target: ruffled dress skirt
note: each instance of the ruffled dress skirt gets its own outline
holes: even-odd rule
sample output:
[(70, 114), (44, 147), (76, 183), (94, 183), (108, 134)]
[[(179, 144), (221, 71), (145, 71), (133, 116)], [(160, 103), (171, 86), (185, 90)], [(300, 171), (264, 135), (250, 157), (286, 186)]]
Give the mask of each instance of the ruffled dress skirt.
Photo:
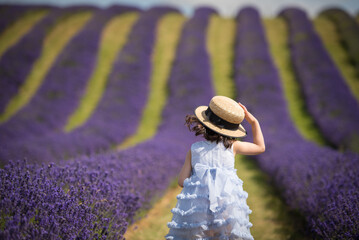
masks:
[(196, 166), (195, 174), (185, 180), (183, 190), (177, 197), (177, 202), (176, 207), (171, 210), (173, 214), (172, 221), (167, 224), (170, 229), (168, 234), (166, 235), (166, 239), (177, 240), (208, 239), (253, 240), (250, 230), (251, 224), (249, 220), (249, 214), (252, 212), (245, 202), (249, 194), (243, 190), (243, 181), (236, 176), (235, 169), (230, 170), (218, 168), (211, 168), (204, 166)]

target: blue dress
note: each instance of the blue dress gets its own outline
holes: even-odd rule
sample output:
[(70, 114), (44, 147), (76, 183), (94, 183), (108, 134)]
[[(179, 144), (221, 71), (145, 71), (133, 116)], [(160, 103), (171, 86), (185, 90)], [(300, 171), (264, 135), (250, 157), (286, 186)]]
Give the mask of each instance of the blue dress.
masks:
[(184, 181), (183, 191), (177, 197), (177, 202), (176, 207), (171, 210), (173, 214), (172, 221), (167, 224), (170, 229), (165, 239), (177, 240), (208, 239), (231, 239), (249, 240), (253, 238), (249, 231), (252, 225), (249, 221), (249, 214), (252, 212), (246, 204), (248, 193), (243, 190), (243, 182), (236, 174), (236, 170), (234, 167), (234, 158), (233, 149), (226, 149), (222, 143), (217, 144), (216, 142), (200, 141), (191, 145), (191, 153), (192, 175)]

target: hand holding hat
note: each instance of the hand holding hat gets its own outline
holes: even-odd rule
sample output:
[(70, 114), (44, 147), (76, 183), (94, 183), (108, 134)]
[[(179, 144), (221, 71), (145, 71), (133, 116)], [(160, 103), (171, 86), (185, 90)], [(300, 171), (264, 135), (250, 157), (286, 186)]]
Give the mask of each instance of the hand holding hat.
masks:
[(246, 121), (250, 123), (251, 125), (257, 121), (257, 119), (249, 112), (248, 111), (246, 107), (242, 104), (239, 102), (237, 103), (243, 108), (245, 115), (245, 117)]

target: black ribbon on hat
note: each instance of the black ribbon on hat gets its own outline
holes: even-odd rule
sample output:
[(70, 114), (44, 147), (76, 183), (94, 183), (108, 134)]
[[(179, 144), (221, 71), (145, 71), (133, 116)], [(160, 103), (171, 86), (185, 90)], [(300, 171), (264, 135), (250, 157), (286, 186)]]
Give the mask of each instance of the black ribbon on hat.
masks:
[(231, 123), (223, 119), (218, 116), (208, 107), (206, 111), (205, 110), (205, 114), (208, 118), (210, 122), (217, 126), (221, 128), (224, 128), (230, 130), (236, 130), (239, 128), (239, 124), (237, 124)]

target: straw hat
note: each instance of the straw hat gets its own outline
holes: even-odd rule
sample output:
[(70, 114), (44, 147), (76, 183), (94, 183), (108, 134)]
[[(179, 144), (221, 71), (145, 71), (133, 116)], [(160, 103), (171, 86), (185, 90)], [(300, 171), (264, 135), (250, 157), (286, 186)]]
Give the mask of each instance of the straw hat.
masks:
[(195, 114), (199, 121), (212, 130), (222, 135), (230, 137), (243, 137), (247, 135), (246, 131), (240, 123), (244, 120), (245, 114), (243, 108), (235, 101), (230, 98), (223, 96), (216, 96), (211, 99), (209, 106), (200, 106), (195, 109)]

